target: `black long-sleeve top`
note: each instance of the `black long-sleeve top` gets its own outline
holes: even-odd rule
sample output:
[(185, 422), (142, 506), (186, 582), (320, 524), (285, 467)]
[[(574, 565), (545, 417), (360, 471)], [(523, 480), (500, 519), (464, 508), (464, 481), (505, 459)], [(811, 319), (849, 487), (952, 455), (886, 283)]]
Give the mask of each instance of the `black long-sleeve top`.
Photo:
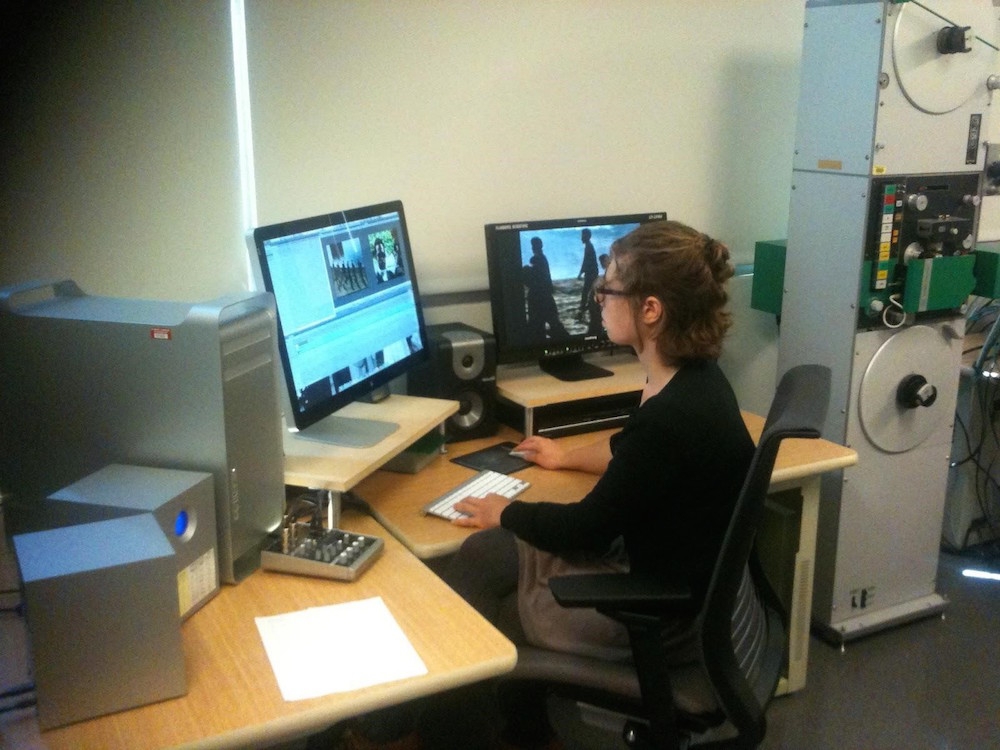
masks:
[(638, 408), (611, 442), (612, 459), (593, 489), (581, 501), (572, 504), (513, 502), (502, 512), (501, 524), (530, 544), (556, 554), (574, 552), (603, 553), (615, 538), (622, 536), (633, 575), (686, 583), (700, 600), (705, 589), (739, 490), (746, 476), (754, 448), (730, 385), (716, 362), (700, 362), (683, 365), (663, 389)]

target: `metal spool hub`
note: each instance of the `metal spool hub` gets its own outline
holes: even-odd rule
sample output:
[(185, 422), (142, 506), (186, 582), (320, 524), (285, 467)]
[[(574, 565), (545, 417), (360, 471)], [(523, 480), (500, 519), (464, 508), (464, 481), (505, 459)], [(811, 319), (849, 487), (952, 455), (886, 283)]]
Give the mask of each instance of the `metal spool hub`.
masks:
[(905, 97), (916, 109), (929, 114), (944, 114), (955, 110), (974, 96), (994, 70), (994, 49), (976, 39), (977, 35), (993, 44), (996, 23), (991, 2), (982, 0), (935, 0), (931, 9), (914, 4), (901, 5), (893, 32), (892, 56), (893, 68)]
[(890, 453), (900, 453), (911, 450), (925, 441), (950, 415), (937, 404), (938, 384), (952, 382), (955, 365), (949, 342), (944, 332), (924, 325), (917, 325), (895, 334), (876, 351), (862, 377), (858, 405), (861, 424), (866, 436), (877, 448)]

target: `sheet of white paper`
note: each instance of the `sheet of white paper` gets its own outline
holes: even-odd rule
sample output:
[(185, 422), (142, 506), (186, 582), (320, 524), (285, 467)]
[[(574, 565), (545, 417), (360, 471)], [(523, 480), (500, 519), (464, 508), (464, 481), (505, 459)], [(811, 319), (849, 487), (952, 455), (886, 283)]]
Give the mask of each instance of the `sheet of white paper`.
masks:
[(380, 597), (310, 609), (268, 617), (259, 617), (255, 620), (284, 700), (291, 701), (347, 691), (426, 673), (427, 669)]

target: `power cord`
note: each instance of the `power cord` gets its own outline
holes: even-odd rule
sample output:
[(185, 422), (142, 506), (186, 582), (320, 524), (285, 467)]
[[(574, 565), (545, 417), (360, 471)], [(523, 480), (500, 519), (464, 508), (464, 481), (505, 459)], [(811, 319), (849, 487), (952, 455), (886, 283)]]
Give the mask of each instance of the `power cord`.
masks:
[[(942, 539), (942, 547), (949, 553), (963, 555), (969, 547), (969, 537), (985, 525), (991, 537), (1000, 537), (1000, 482), (995, 475), (995, 470), (1000, 459), (1000, 435), (995, 417), (1000, 417), (1000, 381), (997, 357), (976, 374), (976, 407), (980, 415), (978, 434), (973, 435), (960, 412), (956, 412), (955, 419), (956, 428), (960, 429), (968, 452), (963, 458), (953, 461), (952, 467), (958, 467), (970, 462), (974, 467), (972, 483), (980, 516), (977, 524), (970, 524), (957, 548), (955, 544)], [(985, 460), (984, 452), (989, 438), (996, 449), (990, 452), (989, 462)]]
[[(889, 301), (890, 305), (884, 308), (882, 312), (882, 319), (884, 324), (891, 329), (896, 329), (902, 327), (905, 323), (907, 319), (907, 315), (900, 300), (902, 296), (897, 293), (889, 296)], [(889, 316), (890, 312), (899, 316), (898, 321), (894, 323), (889, 321)]]

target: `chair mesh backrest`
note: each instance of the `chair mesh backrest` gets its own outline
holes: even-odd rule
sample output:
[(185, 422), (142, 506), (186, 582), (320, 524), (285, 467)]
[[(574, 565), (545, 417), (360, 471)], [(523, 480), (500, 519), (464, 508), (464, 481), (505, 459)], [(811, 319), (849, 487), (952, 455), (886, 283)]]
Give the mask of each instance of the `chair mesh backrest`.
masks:
[(763, 604), (757, 594), (749, 569), (745, 568), (736, 599), (731, 620), (733, 649), (740, 670), (751, 684), (755, 682), (759, 673), (764, 656), (764, 650), (767, 644), (767, 618)]
[(702, 613), (702, 638), (706, 667), (720, 703), (728, 718), (739, 728), (763, 736), (763, 707), (777, 685), (783, 655), (785, 611), (760, 571), (753, 554), (753, 545), (763, 512), (771, 475), (781, 441), (788, 437), (817, 438), (822, 428), (829, 399), (830, 373), (828, 368), (816, 365), (802, 365), (788, 370), (779, 384), (729, 526), (708, 590)]

